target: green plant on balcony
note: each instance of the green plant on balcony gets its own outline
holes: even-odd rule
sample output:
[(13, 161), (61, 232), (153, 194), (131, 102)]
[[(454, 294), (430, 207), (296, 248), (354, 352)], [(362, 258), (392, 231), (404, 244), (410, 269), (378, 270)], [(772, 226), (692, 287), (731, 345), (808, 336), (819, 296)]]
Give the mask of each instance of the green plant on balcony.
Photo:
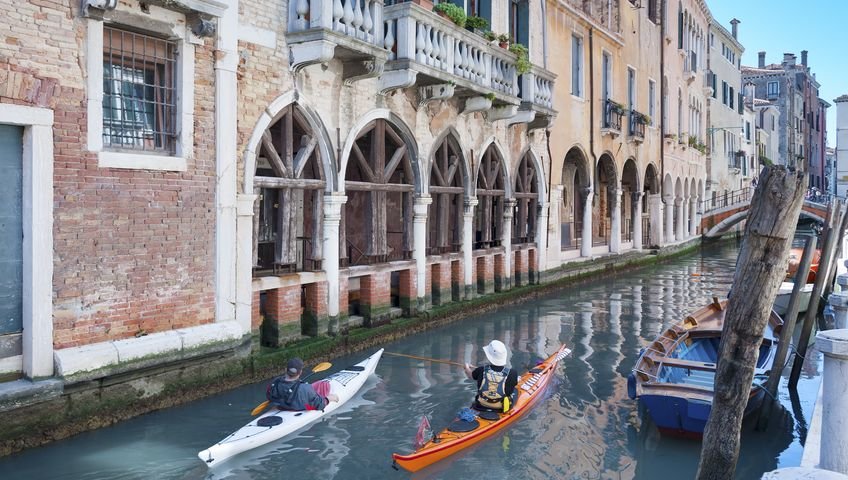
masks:
[(689, 135), (688, 138), (688, 146), (692, 147), (696, 147), (697, 143), (698, 145), (698, 140), (696, 136), (692, 135)]
[(707, 146), (703, 143), (702, 142), (698, 142), (692, 147), (697, 150), (702, 154), (706, 154), (707, 150)]
[(495, 93), (491, 93), (491, 92), (489, 93), (485, 93), (487, 94), (483, 95), (485, 98), (491, 102), (494, 102), (496, 98), (496, 97)]
[(516, 70), (519, 75), (524, 74), (530, 71), (532, 65), (529, 60), (528, 53), (528, 49), (524, 45), (515, 43), (509, 46), (509, 51), (517, 55)]
[(498, 35), (495, 32), (488, 30), (484, 32), (483, 36), (487, 41), (492, 42), (496, 41), (498, 39)]
[(489, 26), (489, 22), (484, 18), (477, 16), (470, 16), (466, 18), (465, 26), (467, 30), (474, 31), (480, 30), (481, 31), (486, 31)]
[(497, 38), (498, 43), (501, 48), (508, 48), (509, 46), (510, 41), (510, 37), (506, 34), (499, 34)]
[(764, 155), (760, 155), (759, 158), (759, 163), (765, 166), (771, 166), (773, 165), (773, 161), (768, 157)]
[(642, 124), (645, 125), (649, 125), (651, 122), (651, 118), (649, 115), (642, 113), (638, 112), (634, 112), (637, 121)]
[(459, 27), (465, 27), (467, 19), (464, 9), (452, 3), (446, 2), (436, 4), (433, 8), (433, 11), (449, 19)]
[(623, 115), (628, 111), (624, 105), (617, 102), (611, 99), (606, 99), (610, 106), (610, 111), (619, 115)]

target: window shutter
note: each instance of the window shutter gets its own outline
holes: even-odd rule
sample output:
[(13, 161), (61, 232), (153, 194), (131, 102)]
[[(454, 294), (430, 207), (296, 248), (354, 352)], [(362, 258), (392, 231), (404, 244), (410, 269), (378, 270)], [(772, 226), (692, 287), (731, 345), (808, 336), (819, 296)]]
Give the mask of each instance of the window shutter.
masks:
[(744, 98), (742, 93), (738, 93), (738, 113), (743, 115), (744, 111), (744, 106), (743, 104)]
[(679, 9), (678, 20), (678, 49), (683, 49), (683, 34), (684, 24), (683, 13), (682, 9)]

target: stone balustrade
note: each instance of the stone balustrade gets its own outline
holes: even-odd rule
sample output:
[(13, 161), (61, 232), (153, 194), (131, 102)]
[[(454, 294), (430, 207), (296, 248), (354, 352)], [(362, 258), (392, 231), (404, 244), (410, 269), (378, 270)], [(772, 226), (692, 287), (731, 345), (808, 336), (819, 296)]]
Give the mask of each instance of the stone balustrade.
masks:
[(381, 47), (383, 46), (383, 0), (292, 0), (290, 8), (290, 15), (289, 32), (300, 32), (313, 29), (325, 29)]
[(534, 66), (529, 72), (521, 75), (521, 97), (522, 101), (549, 109), (553, 109), (553, 89), (555, 77), (552, 73)]
[[(385, 33), (383, 45), (389, 52), (389, 61), (401, 64), (400, 68), (430, 67), (417, 72), (445, 82), (454, 82), (461, 87), (477, 89), (482, 95), (493, 91), (509, 97), (519, 97), (518, 75), (516, 71), (516, 55), (489, 42), (480, 36), (472, 33), (413, 3), (400, 3), (385, 8)], [(387, 71), (395, 68), (387, 64)]]

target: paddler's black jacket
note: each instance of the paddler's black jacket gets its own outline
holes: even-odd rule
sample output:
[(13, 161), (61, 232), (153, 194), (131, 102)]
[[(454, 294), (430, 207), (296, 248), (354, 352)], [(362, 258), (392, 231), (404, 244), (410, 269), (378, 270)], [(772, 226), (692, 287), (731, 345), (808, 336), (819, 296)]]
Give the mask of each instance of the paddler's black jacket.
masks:
[(267, 399), (273, 404), (284, 410), (302, 411), (303, 410), (322, 410), (326, 407), (328, 400), (318, 395), (315, 391), (311, 384), (303, 382), (299, 380), (287, 381), (283, 375), (274, 379), (269, 386), (266, 393)]

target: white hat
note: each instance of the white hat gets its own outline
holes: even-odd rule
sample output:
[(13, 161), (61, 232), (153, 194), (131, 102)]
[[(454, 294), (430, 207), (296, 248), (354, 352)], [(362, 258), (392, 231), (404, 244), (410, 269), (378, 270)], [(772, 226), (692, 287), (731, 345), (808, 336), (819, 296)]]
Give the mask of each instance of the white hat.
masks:
[(492, 340), (489, 345), (483, 347), (484, 353), (491, 364), (495, 366), (502, 366), (506, 365), (508, 354), (506, 346), (500, 340)]

